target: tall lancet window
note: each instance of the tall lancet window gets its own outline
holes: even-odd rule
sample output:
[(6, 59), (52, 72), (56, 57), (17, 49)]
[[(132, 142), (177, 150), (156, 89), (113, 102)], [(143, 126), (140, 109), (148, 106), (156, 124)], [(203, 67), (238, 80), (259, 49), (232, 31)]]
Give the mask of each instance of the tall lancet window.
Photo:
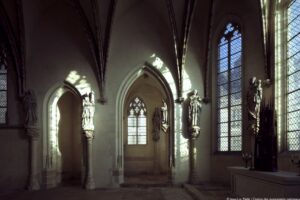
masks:
[(147, 121), (146, 112), (147, 112), (145, 104), (140, 97), (136, 97), (130, 102), (128, 110), (128, 133), (127, 144), (130, 145), (143, 145), (147, 144)]
[(287, 15), (288, 19), (287, 26), (287, 61), (286, 60), (287, 66), (287, 125), (287, 147), (289, 151), (300, 151), (300, 124), (299, 120), (300, 116), (300, 58), (300, 0), (293, 0), (288, 7), (288, 11)]
[(216, 94), (217, 100), (217, 151), (241, 151), (242, 147), (242, 76), (242, 37), (239, 26), (233, 23), (228, 23), (219, 41), (218, 46), (217, 85), (217, 90)]
[(0, 124), (6, 124), (7, 122), (7, 61), (6, 52), (4, 47), (1, 48), (0, 61)]

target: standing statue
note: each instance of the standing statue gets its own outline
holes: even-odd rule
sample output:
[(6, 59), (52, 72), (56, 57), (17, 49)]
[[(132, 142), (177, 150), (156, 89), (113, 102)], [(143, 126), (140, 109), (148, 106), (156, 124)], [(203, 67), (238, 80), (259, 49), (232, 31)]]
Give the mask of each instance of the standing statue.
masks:
[(157, 142), (160, 138), (161, 122), (162, 118), (161, 114), (160, 109), (158, 106), (156, 109), (155, 107), (155, 112), (154, 112), (152, 120), (153, 124), (153, 141)]
[(195, 134), (199, 134), (200, 132), (200, 114), (202, 105), (201, 104), (202, 100), (199, 96), (197, 90), (193, 90), (190, 97), (189, 96), (189, 100), (188, 115), (189, 113), (188, 120), (188, 124), (189, 130), (190, 130)]
[(162, 114), (162, 122), (163, 124), (167, 124), (168, 122), (168, 108), (166, 102), (163, 100), (162, 99), (163, 105), (161, 108)]
[(92, 92), (89, 93), (82, 96), (83, 98), (83, 104), (82, 121), (82, 126), (83, 130), (94, 130), (94, 126), (93, 119), (95, 110), (94, 93)]
[(257, 80), (256, 77), (252, 77), (249, 82), (249, 89), (247, 95), (248, 116), (249, 117), (251, 129), (252, 129), (255, 135), (258, 134), (259, 130), (260, 113), (260, 109), (262, 100), (263, 93), (262, 86), (262, 82), (261, 80)]
[(166, 132), (169, 126), (168, 125), (168, 108), (167, 103), (163, 100), (162, 99), (163, 105), (161, 108), (161, 116), (162, 114), (161, 120), (162, 128), (164, 132)]
[(23, 103), (25, 115), (25, 125), (28, 126), (35, 126), (37, 122), (37, 100), (33, 90), (30, 90), (26, 91), (24, 96), (23, 99)]

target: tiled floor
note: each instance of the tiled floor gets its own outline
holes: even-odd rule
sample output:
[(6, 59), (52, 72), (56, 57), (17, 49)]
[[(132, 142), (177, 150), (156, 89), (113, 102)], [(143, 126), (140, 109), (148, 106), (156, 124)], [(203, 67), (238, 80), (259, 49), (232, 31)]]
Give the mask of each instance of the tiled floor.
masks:
[(3, 194), (0, 194), (0, 199), (3, 200), (193, 200), (182, 188), (174, 187), (160, 187), (140, 188), (136, 187), (130, 188), (108, 189), (106, 190), (100, 189), (89, 191), (83, 189), (79, 187), (71, 186), (62, 187), (53, 189), (36, 191), (32, 192), (28, 191), (21, 191)]

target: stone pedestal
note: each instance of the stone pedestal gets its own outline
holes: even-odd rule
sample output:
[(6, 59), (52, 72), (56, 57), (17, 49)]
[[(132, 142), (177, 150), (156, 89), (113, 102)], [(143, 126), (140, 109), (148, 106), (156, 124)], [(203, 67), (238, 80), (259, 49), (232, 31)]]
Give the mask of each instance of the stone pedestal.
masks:
[(160, 170), (159, 167), (159, 151), (158, 147), (159, 149), (159, 145), (158, 142), (160, 141), (154, 141), (154, 160), (153, 171), (154, 175), (158, 175)]
[(192, 126), (194, 127), (190, 128), (190, 132), (189, 147), (190, 165), (190, 169), (189, 182), (192, 184), (196, 184), (197, 182), (196, 165), (197, 157), (197, 153), (195, 145), (196, 139), (199, 136), (200, 132), (200, 127), (198, 126)]
[(86, 175), (84, 183), (84, 188), (91, 190), (95, 189), (95, 185), (93, 177), (92, 159), (92, 141), (94, 137), (94, 131), (92, 130), (84, 130), (84, 134), (86, 138), (86, 171)]
[(30, 159), (29, 178), (27, 188), (29, 190), (39, 190), (40, 188), (39, 179), (39, 175), (37, 167), (38, 156), (37, 155), (37, 146), (39, 133), (39, 129), (37, 127), (33, 126), (27, 126), (29, 127), (25, 127), (26, 133), (27, 134), (29, 138), (30, 150)]
[(191, 138), (190, 140), (189, 138), (189, 146), (190, 162), (190, 170), (189, 179), (189, 183), (194, 184), (198, 183), (197, 182), (196, 167), (196, 163), (197, 157), (196, 159), (197, 155), (196, 157), (197, 154), (195, 146), (195, 138)]

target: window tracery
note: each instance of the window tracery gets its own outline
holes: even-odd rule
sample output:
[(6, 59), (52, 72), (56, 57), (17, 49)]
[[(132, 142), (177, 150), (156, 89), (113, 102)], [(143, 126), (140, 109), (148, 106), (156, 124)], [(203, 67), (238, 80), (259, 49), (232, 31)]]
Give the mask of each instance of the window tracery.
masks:
[(128, 131), (127, 144), (132, 145), (145, 145), (147, 142), (147, 119), (146, 114), (147, 112), (145, 104), (140, 97), (136, 97), (130, 102), (128, 110)]
[(218, 44), (217, 89), (217, 151), (241, 151), (242, 145), (242, 135), (241, 137), (242, 129), (242, 37), (239, 25), (232, 23), (228, 23)]

